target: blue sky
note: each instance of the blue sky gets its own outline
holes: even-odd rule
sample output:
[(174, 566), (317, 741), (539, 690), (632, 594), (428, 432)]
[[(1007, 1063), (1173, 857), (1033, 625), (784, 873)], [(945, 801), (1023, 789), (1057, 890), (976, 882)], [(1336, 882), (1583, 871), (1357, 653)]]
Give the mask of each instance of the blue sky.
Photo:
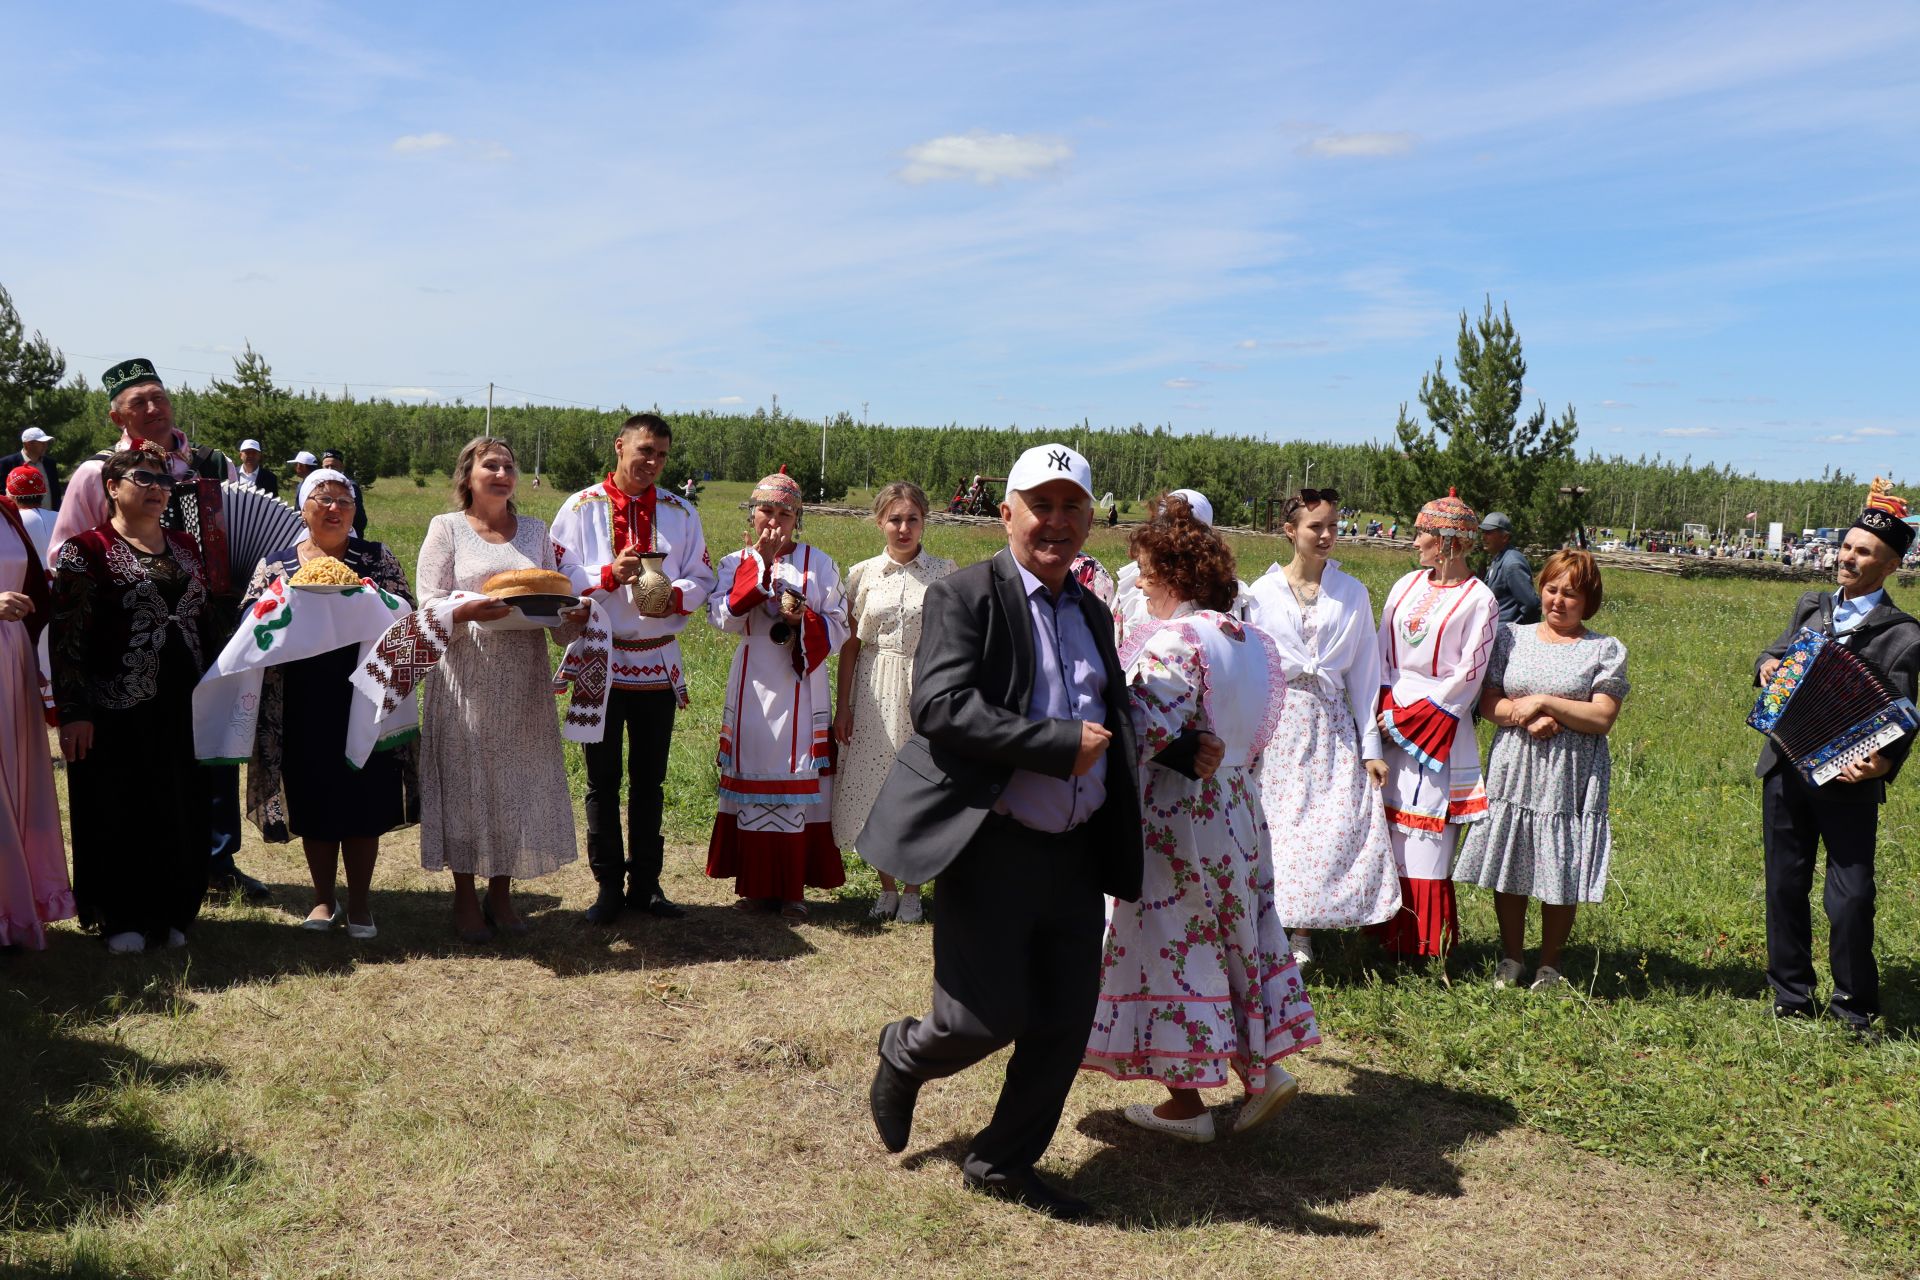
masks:
[(88, 377), (128, 353), (179, 369), (219, 371), (250, 340), (285, 379), (446, 397), (493, 382), (567, 400), (687, 409), (779, 403), (804, 416), (846, 411), (892, 422), (1171, 424), (1179, 429), (1354, 441), (1380, 438), (1485, 294), (1510, 307), (1526, 344), (1532, 393), (1579, 414), (1582, 449), (1728, 461), (1766, 475), (1911, 470), (1920, 258), (1920, 6), (1548, 5), (1023, 4), (263, 5), (199, 0), (180, 4), (11, 4), (0, 54), (0, 284)]

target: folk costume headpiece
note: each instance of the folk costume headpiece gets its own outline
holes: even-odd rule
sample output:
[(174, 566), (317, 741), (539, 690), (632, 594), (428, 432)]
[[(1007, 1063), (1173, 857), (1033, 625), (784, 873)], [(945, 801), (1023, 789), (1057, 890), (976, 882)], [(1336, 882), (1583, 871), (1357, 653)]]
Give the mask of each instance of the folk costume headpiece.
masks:
[(802, 492), (798, 482), (786, 473), (783, 464), (776, 473), (766, 476), (757, 483), (750, 496), (750, 505), (757, 506), (764, 504), (778, 505), (796, 514), (800, 514), (803, 504)]
[(1474, 509), (1457, 496), (1457, 491), (1450, 487), (1448, 495), (1430, 502), (1421, 509), (1415, 521), (1415, 529), (1432, 533), (1443, 538), (1470, 542), (1478, 536), (1480, 519)]
[(152, 383), (164, 385), (151, 361), (143, 358), (133, 358), (118, 363), (108, 368), (102, 376), (102, 383), (110, 405), (122, 390), (145, 383)]
[(47, 481), (37, 467), (27, 464), (15, 468), (8, 473), (5, 480), (5, 491), (10, 496), (18, 497), (45, 496), (48, 492)]
[(1890, 483), (1876, 476), (1871, 485), (1865, 509), (1852, 526), (1872, 534), (1903, 557), (1915, 539), (1915, 528), (1906, 520), (1909, 510), (1907, 501), (1891, 492)]

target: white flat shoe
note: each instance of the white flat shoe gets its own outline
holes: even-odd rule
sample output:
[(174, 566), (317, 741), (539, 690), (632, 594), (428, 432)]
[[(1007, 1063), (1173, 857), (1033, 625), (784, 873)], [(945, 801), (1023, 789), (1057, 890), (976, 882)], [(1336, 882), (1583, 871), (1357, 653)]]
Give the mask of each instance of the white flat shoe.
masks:
[(1217, 1135), (1211, 1111), (1202, 1112), (1199, 1116), (1184, 1120), (1167, 1119), (1156, 1114), (1153, 1107), (1147, 1104), (1131, 1104), (1126, 1107), (1124, 1113), (1126, 1119), (1138, 1127), (1197, 1144), (1212, 1143)]
[(1534, 980), (1529, 989), (1534, 992), (1541, 992), (1568, 985), (1567, 981), (1560, 971), (1553, 967), (1543, 965), (1536, 971)]
[(1294, 963), (1303, 969), (1313, 963), (1314, 957), (1310, 933), (1296, 932), (1290, 935), (1289, 941)]
[(902, 895), (896, 919), (899, 923), (914, 924), (923, 921), (923, 909), (920, 895), (916, 894)]
[(377, 927), (370, 915), (366, 924), (358, 924), (348, 918), (346, 922), (346, 933), (350, 939), (367, 940), (377, 937)]
[(310, 915), (301, 922), (299, 927), (305, 930), (317, 932), (327, 932), (345, 919), (337, 898), (331, 907), (329, 916), (324, 919)]
[(896, 891), (882, 891), (868, 914), (868, 918), (876, 920), (885, 920), (893, 918), (899, 906), (900, 898)]
[(1289, 1106), (1299, 1095), (1299, 1081), (1278, 1065), (1267, 1068), (1268, 1077), (1266, 1090), (1260, 1094), (1251, 1096), (1241, 1108), (1231, 1130), (1236, 1135), (1244, 1133), (1261, 1124)]
[(128, 931), (109, 936), (105, 940), (106, 949), (113, 954), (132, 954), (145, 952), (146, 942), (144, 935), (138, 932)]
[(1522, 984), (1526, 970), (1521, 962), (1509, 959), (1502, 959), (1496, 966), (1493, 982), (1495, 989), (1504, 989)]

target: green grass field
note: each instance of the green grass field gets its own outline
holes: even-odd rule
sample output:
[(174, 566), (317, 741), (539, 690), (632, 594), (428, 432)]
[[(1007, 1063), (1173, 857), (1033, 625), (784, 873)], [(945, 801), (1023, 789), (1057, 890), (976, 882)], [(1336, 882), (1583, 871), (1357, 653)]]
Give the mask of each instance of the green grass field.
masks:
[[(575, 922), (592, 886), (581, 864), (520, 889), (537, 931), (528, 940), (475, 949), (450, 938), (445, 879), (420, 873), (411, 832), (387, 839), (374, 900), (382, 937), (364, 946), (292, 928), (307, 899), (300, 855), (250, 839), (242, 862), (280, 888), (278, 908), (211, 908), (189, 952), (116, 959), (65, 925), (49, 952), (0, 959), (0, 1274), (97, 1276), (804, 1275), (1246, 1275), (1326, 1269), (1366, 1276), (1591, 1272), (1602, 1275), (1914, 1274), (1920, 1267), (1920, 867), (1913, 840), (1918, 782), (1903, 780), (1881, 818), (1878, 933), (1889, 1042), (1863, 1049), (1830, 1025), (1776, 1025), (1764, 997), (1756, 736), (1744, 726), (1751, 658), (1780, 628), (1798, 586), (1616, 574), (1595, 626), (1627, 641), (1633, 689), (1614, 735), (1614, 877), (1603, 905), (1582, 912), (1565, 965), (1573, 989), (1549, 996), (1490, 989), (1495, 933), (1488, 895), (1464, 892), (1465, 939), (1446, 970), (1390, 970), (1361, 938), (1322, 934), (1310, 984), (1328, 1044), (1306, 1058), (1304, 1100), (1256, 1139), (1172, 1150), (1118, 1121), (1117, 1108), (1152, 1091), (1082, 1078), (1048, 1167), (1115, 1212), (1113, 1223), (1075, 1231), (964, 1194), (951, 1161), (987, 1113), (999, 1074), (990, 1066), (928, 1089), (908, 1156), (882, 1156), (864, 1114), (874, 1035), (884, 1020), (923, 1008), (930, 972), (926, 929), (867, 924), (874, 877), (856, 865), (839, 897), (798, 929), (726, 911), (729, 889), (700, 875), (712, 809), (713, 749), (730, 641), (696, 621), (685, 642), (693, 706), (678, 722), (671, 769), (668, 892), (694, 906), (688, 921), (591, 931)], [(390, 477), (368, 493), (373, 529), (409, 562), (446, 492)], [(740, 543), (746, 486), (710, 485), (701, 506), (715, 559)], [(846, 566), (880, 549), (870, 523), (815, 517), (804, 536)], [(933, 526), (928, 546), (965, 563), (1000, 545), (994, 528)], [(1379, 596), (1408, 562), (1366, 551), (1346, 563)], [(1234, 538), (1247, 579), (1282, 555), (1276, 539)], [(1125, 559), (1121, 535), (1098, 531), (1090, 548), (1112, 566)], [(525, 511), (546, 518), (564, 495), (523, 489)]]

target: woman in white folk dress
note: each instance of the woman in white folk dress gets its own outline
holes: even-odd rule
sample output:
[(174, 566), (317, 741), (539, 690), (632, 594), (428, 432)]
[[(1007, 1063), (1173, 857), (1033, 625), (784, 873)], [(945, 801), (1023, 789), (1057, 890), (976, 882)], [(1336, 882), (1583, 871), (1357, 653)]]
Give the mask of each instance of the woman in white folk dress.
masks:
[(1259, 762), (1260, 796), (1272, 839), (1276, 904), (1282, 921), (1292, 930), (1291, 947), (1297, 964), (1312, 962), (1310, 929), (1360, 927), (1388, 920), (1400, 909), (1400, 888), (1381, 790), (1388, 776), (1376, 716), (1380, 692), (1379, 647), (1370, 597), (1365, 586), (1329, 558), (1337, 537), (1338, 495), (1334, 490), (1305, 489), (1285, 500), (1283, 531), (1294, 547), (1288, 565), (1272, 569), (1251, 587), (1251, 621), (1275, 640), (1288, 683), (1280, 728)]
[[(928, 585), (954, 571), (954, 561), (926, 553), (921, 541), (929, 504), (919, 486), (901, 480), (885, 486), (874, 499), (875, 520), (885, 538), (885, 551), (852, 567), (844, 584), (851, 634), (840, 651), (834, 737), (840, 748), (832, 790), (833, 838), (842, 849), (853, 849), (897, 752), (912, 732), (910, 709), (914, 655), (919, 642), (923, 601)], [(923, 919), (920, 885), (898, 885), (886, 872), (880, 872), (881, 891), (869, 917), (915, 923)]]
[(740, 638), (730, 667), (718, 754), (719, 790), (707, 864), (709, 877), (734, 879), (740, 910), (774, 909), (793, 923), (806, 920), (805, 887), (834, 888), (844, 883), (844, 870), (832, 826), (832, 703), (826, 661), (847, 639), (846, 607), (838, 568), (827, 554), (796, 539), (802, 508), (800, 488), (783, 470), (760, 481), (750, 495), (751, 521), (747, 546), (723, 559), (708, 614), (713, 625)]
[(1378, 715), (1388, 772), (1384, 801), (1401, 882), (1402, 909), (1376, 930), (1387, 949), (1401, 956), (1442, 956), (1459, 932), (1451, 863), (1460, 826), (1482, 820), (1488, 811), (1472, 717), (1489, 664), (1499, 614), (1494, 595), (1468, 569), (1466, 555), (1478, 531), (1478, 515), (1453, 492), (1424, 506), (1415, 522), (1415, 546), (1421, 565), (1390, 588), (1379, 627), (1383, 687)]
[[(1131, 540), (1145, 607), (1142, 618), (1129, 623), (1120, 653), (1137, 734), (1146, 853), (1142, 894), (1136, 903), (1115, 902), (1103, 957), (1101, 993), (1082, 1066), (1123, 1080), (1156, 1081), (1168, 1091), (1166, 1102), (1126, 1107), (1131, 1123), (1185, 1141), (1210, 1142), (1216, 1127), (1199, 1090), (1226, 1086), (1237, 1073), (1247, 1093), (1232, 1128), (1238, 1134), (1270, 1118), (1297, 1094), (1298, 1084), (1279, 1060), (1318, 1041), (1314, 1014), (1274, 905), (1271, 853), (1252, 764), (1279, 724), (1286, 683), (1272, 639), (1228, 614), (1237, 593), (1231, 552), (1211, 529), (1192, 518), (1187, 502), (1177, 497)], [(1211, 777), (1193, 778), (1150, 760), (1190, 727), (1220, 737), (1225, 753)]]

